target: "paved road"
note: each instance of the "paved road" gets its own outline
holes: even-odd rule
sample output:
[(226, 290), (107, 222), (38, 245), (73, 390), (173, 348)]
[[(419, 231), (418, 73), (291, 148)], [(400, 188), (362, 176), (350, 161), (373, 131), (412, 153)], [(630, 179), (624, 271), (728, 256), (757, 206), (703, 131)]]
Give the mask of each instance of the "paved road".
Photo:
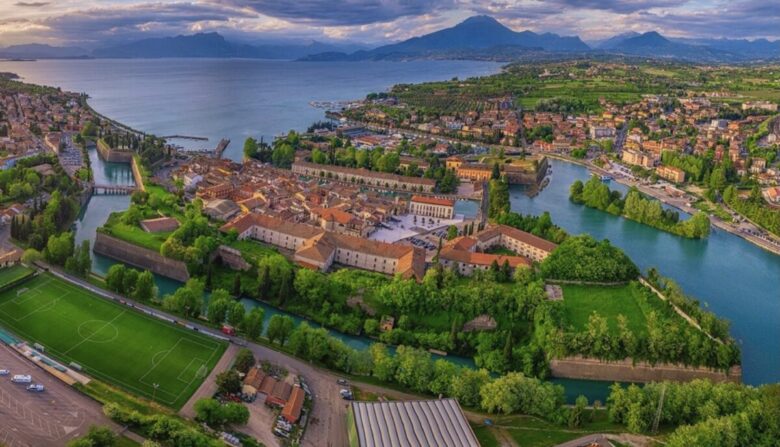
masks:
[[(0, 347), (0, 368), (10, 370), (10, 376), (0, 376), (0, 444), (10, 447), (23, 446), (53, 446), (64, 445), (70, 440), (85, 434), (91, 424), (108, 426), (118, 433), (123, 430), (103, 415), (101, 405), (36, 366), (4, 344)], [(42, 393), (26, 392), (25, 385), (12, 383), (10, 377), (14, 374), (31, 374), (35, 383), (45, 385), (46, 391)]]

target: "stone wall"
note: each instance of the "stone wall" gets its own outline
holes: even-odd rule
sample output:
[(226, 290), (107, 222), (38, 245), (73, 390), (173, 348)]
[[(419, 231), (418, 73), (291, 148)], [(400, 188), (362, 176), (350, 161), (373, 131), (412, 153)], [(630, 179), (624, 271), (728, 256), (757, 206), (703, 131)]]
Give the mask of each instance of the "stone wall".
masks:
[(106, 144), (101, 138), (97, 142), (97, 149), (100, 155), (104, 160), (108, 162), (123, 163), (132, 163), (133, 158), (133, 154), (131, 151), (121, 150), (117, 150), (113, 149)]
[(131, 157), (131, 167), (134, 179), (134, 180), (139, 191), (146, 191), (142, 173), (138, 161), (136, 157)]
[(729, 382), (740, 383), (742, 374), (741, 366), (733, 366), (727, 375), (722, 371), (702, 367), (696, 368), (670, 364), (658, 364), (654, 366), (644, 362), (637, 362), (635, 366), (630, 359), (621, 361), (607, 362), (595, 359), (580, 357), (568, 357), (563, 359), (554, 359), (550, 361), (551, 375), (557, 378), (584, 379), (593, 380), (630, 382), (675, 381), (688, 381), (699, 378), (706, 378), (716, 382)]
[(93, 252), (97, 253), (139, 268), (148, 270), (154, 273), (182, 282), (188, 281), (189, 277), (186, 264), (180, 261), (164, 257), (156, 252), (130, 243), (97, 231)]

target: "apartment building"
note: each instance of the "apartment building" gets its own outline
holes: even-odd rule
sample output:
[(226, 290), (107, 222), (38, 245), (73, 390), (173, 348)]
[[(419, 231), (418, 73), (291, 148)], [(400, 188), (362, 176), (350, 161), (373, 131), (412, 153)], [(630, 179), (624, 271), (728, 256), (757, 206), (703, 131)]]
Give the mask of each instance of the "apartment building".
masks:
[(455, 215), (454, 211), (455, 201), (450, 199), (439, 198), (414, 195), (410, 201), (409, 206), (409, 212), (416, 215), (430, 217), (445, 219), (452, 219)]

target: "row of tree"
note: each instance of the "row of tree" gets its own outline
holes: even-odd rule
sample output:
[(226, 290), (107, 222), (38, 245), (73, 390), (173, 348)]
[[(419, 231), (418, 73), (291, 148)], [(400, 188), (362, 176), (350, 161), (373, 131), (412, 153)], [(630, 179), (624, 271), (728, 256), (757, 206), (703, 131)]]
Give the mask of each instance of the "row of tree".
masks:
[(685, 383), (651, 383), (642, 387), (631, 385), (625, 388), (617, 384), (613, 385), (608, 399), (610, 419), (625, 425), (631, 432), (642, 433), (649, 432), (658, 425), (680, 427), (668, 438), (669, 444), (676, 447), (700, 445), (731, 447), (750, 445), (763, 446), (775, 445), (780, 436), (780, 385), (767, 385), (759, 388), (733, 383), (715, 383), (700, 379)]
[(619, 191), (612, 191), (595, 175), (584, 184), (580, 180), (576, 180), (570, 187), (570, 199), (575, 203), (581, 204), (617, 215), (678, 235), (690, 238), (705, 238), (709, 236), (710, 230), (710, 220), (704, 212), (698, 212), (687, 221), (679, 221), (679, 214), (672, 210), (663, 208), (660, 201), (647, 199), (634, 187), (630, 189), (624, 199)]

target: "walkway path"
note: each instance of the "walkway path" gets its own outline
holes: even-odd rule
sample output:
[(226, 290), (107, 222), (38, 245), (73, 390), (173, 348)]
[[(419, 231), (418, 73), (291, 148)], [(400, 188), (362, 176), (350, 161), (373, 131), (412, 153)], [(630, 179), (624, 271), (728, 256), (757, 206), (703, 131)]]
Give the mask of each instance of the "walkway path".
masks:
[(216, 377), (219, 373), (228, 370), (231, 366), (240, 348), (238, 345), (230, 344), (222, 356), (209, 375), (195, 392), (180, 410), (179, 414), (188, 418), (194, 418), (196, 415), (194, 407), (196, 402), (203, 398), (210, 398), (217, 392)]

